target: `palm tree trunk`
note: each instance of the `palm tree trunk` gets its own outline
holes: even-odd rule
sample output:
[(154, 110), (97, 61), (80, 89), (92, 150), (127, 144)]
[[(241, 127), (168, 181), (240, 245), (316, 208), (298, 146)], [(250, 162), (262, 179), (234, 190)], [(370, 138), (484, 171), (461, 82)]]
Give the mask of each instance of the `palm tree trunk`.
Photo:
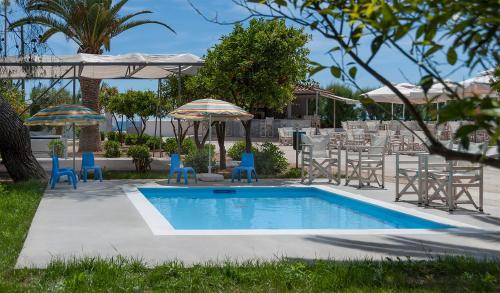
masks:
[[(96, 111), (100, 114), (99, 101), (99, 94), (100, 84), (101, 80), (97, 79), (80, 78), (80, 86), (82, 94), (82, 101), (83, 105)], [(97, 126), (86, 126), (81, 128), (79, 147), (79, 152), (83, 152), (87, 151), (94, 152), (102, 150), (101, 149), (99, 127)]]
[(32, 154), (30, 136), (28, 128), (23, 123), (19, 116), (7, 101), (0, 95), (0, 150), (2, 161), (11, 177), (15, 181), (23, 181), (33, 179), (46, 179), (46, 173)]

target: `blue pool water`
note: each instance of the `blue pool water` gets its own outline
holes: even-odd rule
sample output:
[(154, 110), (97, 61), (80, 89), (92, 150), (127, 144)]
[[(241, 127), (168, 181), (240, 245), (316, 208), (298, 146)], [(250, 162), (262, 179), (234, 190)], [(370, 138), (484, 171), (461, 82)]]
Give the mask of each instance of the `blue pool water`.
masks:
[(189, 188), (139, 188), (139, 190), (168, 221), (176, 229), (187, 230), (260, 229), (418, 229), (441, 229), (452, 228), (450, 226), (423, 219), (318, 189), (314, 188), (286, 187), (233, 187), (223, 188), (191, 187)]

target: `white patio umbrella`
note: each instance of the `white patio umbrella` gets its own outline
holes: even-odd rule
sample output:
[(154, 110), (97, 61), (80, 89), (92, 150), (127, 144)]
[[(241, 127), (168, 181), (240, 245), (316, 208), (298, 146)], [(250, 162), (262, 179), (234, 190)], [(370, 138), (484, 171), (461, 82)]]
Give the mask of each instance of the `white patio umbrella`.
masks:
[(491, 96), (498, 97), (497, 92), (491, 87), (492, 81), (496, 81), (496, 77), (494, 75), (494, 68), (486, 71), (480, 72), (477, 76), (463, 81), (458, 84), (462, 89), (462, 95), (467, 97), (468, 96), (483, 96), (487, 95)]
[[(404, 117), (404, 104), (402, 100), (387, 86), (382, 87), (374, 90), (363, 94), (370, 98), (377, 103), (391, 103), (392, 107), (391, 108), (391, 112), (392, 118), (394, 115), (394, 104), (403, 104), (403, 119)], [(402, 94), (409, 98), (412, 91), (416, 91), (419, 87), (413, 84), (409, 83), (399, 83), (394, 85)]]
[[(245, 121), (253, 118), (253, 115), (247, 112), (241, 108), (235, 105), (225, 101), (213, 99), (199, 99), (186, 104), (171, 112), (167, 115), (173, 118), (185, 120), (200, 121), (209, 121), (209, 145), (211, 142), (211, 125), (212, 121), (224, 121), (241, 120)], [(208, 171), (211, 175), (211, 160), (210, 147), (208, 151), (209, 160)]]

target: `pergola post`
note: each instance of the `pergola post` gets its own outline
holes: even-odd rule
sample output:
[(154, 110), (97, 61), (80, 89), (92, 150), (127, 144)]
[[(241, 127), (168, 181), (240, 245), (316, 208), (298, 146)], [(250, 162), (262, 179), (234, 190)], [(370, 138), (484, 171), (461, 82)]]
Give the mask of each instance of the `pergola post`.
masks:
[[(76, 170), (75, 154), (76, 142), (76, 130), (75, 123), (72, 124), (73, 136), (72, 150), (73, 160), (73, 170)], [(76, 66), (73, 66), (73, 70), (72, 87), (72, 103), (75, 104), (76, 102)]]

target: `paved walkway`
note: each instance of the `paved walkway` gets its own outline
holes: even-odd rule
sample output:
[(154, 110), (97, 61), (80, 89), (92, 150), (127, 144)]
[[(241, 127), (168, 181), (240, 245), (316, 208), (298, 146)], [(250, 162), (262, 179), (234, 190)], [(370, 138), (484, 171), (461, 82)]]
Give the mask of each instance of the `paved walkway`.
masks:
[[(91, 256), (109, 257), (118, 255), (140, 258), (152, 265), (172, 260), (179, 260), (189, 264), (211, 261), (235, 260), (240, 261), (252, 259), (271, 260), (281, 257), (307, 259), (330, 258), (343, 260), (352, 259), (399, 257), (425, 258), (441, 254), (469, 255), (481, 258), (500, 258), (500, 193), (485, 192), (485, 214), (473, 211), (461, 210), (451, 214), (443, 210), (418, 207), (414, 203), (402, 202), (396, 204), (413, 209), (467, 223), (488, 230), (480, 233), (469, 233), (445, 232), (438, 234), (400, 235), (295, 235), (209, 236), (154, 236), (144, 220), (120, 188), (127, 184), (138, 184), (151, 183), (166, 184), (165, 180), (110, 180), (102, 183), (95, 182), (81, 183), (76, 193), (63, 184), (59, 184), (55, 190), (47, 190), (37, 211), (17, 263), (17, 267), (45, 267), (52, 259)], [(358, 190), (349, 186), (340, 186), (337, 188), (388, 202), (393, 202), (394, 187), (390, 182), (385, 190)], [(277, 185), (291, 183), (297, 181), (272, 181), (261, 180), (259, 185)], [(225, 185), (231, 185), (226, 180)]]

